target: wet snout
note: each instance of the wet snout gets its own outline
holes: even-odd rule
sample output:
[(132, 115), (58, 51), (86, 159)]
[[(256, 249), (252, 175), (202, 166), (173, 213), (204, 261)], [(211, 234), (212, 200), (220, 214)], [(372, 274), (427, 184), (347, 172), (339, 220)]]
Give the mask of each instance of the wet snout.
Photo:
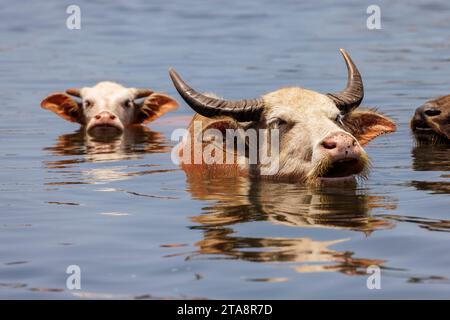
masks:
[(320, 144), (323, 151), (325, 153), (328, 155), (331, 162), (346, 160), (354, 160), (358, 159), (361, 155), (361, 148), (355, 138), (345, 133), (337, 132), (326, 137)]
[(89, 129), (102, 129), (107, 130), (112, 129), (118, 131), (122, 131), (122, 127), (120, 121), (117, 117), (117, 116), (112, 113), (108, 111), (103, 111), (94, 116), (94, 117), (89, 125)]
[(104, 112), (101, 112), (95, 116), (96, 124), (103, 124), (107, 125), (109, 124), (113, 124), (115, 119), (116, 119), (116, 116), (111, 113), (107, 111), (102, 111)]
[(417, 108), (410, 122), (410, 126), (415, 137), (418, 142), (433, 143), (447, 143), (450, 139), (450, 96), (444, 96), (434, 101), (430, 101)]
[(429, 124), (430, 120), (440, 115), (441, 111), (437, 108), (431, 104), (427, 103), (417, 108), (411, 121), (411, 127), (414, 132), (419, 132), (421, 133), (425, 131), (433, 131)]
[(336, 132), (329, 135), (319, 143), (319, 147), (321, 158), (318, 162), (312, 175), (312, 177), (320, 177), (324, 182), (324, 179), (350, 177), (354, 175), (360, 175), (365, 176), (365, 173), (368, 169), (368, 158), (366, 154), (355, 138), (344, 132)]

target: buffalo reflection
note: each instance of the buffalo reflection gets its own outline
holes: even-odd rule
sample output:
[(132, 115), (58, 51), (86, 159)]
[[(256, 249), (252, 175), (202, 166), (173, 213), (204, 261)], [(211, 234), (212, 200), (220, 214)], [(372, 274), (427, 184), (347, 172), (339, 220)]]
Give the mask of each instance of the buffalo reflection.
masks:
[[(66, 169), (78, 164), (86, 162), (111, 162), (140, 159), (146, 154), (151, 153), (168, 153), (170, 150), (169, 143), (160, 132), (152, 131), (146, 127), (140, 126), (126, 128), (121, 135), (101, 136), (94, 136), (87, 133), (85, 129), (80, 129), (72, 133), (59, 136), (56, 142), (53, 146), (43, 149), (54, 155), (63, 157), (60, 159), (43, 162), (45, 166), (50, 169), (65, 169), (59, 173), (64, 173), (73, 177), (73, 171), (67, 171)], [(155, 172), (168, 171), (166, 170), (151, 170), (135, 172), (128, 172), (128, 166), (111, 166), (95, 168), (90, 167), (82, 171), (82, 180), (86, 180), (86, 175), (89, 183), (93, 182), (123, 180), (135, 175)], [(66, 181), (64, 182), (48, 183), (46, 185), (80, 183), (85, 182), (74, 182)], [(144, 167), (152, 167), (152, 165), (147, 165)]]
[[(194, 198), (214, 201), (210, 206), (203, 208), (203, 213), (190, 218), (196, 225), (191, 229), (202, 230), (204, 239), (194, 244), (199, 248), (187, 258), (192, 258), (202, 255), (207, 255), (211, 258), (239, 259), (257, 262), (295, 262), (295, 270), (300, 272), (337, 271), (347, 274), (365, 274), (368, 265), (382, 265), (385, 261), (374, 259), (355, 258), (353, 252), (332, 250), (330, 247), (350, 240), (343, 238), (327, 241), (317, 240), (306, 237), (293, 238), (281, 237), (248, 237), (235, 234), (233, 226), (242, 223), (261, 221), (297, 228), (328, 228), (359, 231), (369, 236), (374, 230), (392, 228), (393, 224), (390, 220), (371, 216), (371, 211), (376, 208), (387, 210), (396, 209), (395, 200), (385, 197), (367, 195), (363, 190), (349, 189), (333, 189), (259, 180), (255, 181), (244, 178), (231, 178), (211, 179), (188, 173), (188, 188)], [(261, 232), (265, 230), (263, 225)]]
[(419, 144), (412, 149), (412, 168), (416, 171), (431, 171), (442, 172), (439, 177), (443, 180), (427, 181), (416, 181), (418, 180), (411, 181), (411, 185), (420, 190), (429, 191), (438, 194), (450, 194), (450, 180), (449, 182), (450, 174), (448, 173), (450, 170), (450, 149), (449, 145), (443, 144), (436, 144), (432, 145), (428, 144)]
[[(85, 160), (90, 162), (109, 161), (113, 161), (140, 158), (141, 155), (147, 153), (160, 153), (170, 151), (166, 139), (158, 132), (152, 131), (146, 127), (140, 126), (137, 126), (127, 129), (120, 135), (95, 136), (87, 134), (85, 130), (80, 129), (72, 133), (59, 136), (55, 145), (44, 149), (51, 152), (56, 155), (66, 156), (77, 155), (81, 155), (85, 156)], [(56, 166), (59, 163), (55, 162)]]

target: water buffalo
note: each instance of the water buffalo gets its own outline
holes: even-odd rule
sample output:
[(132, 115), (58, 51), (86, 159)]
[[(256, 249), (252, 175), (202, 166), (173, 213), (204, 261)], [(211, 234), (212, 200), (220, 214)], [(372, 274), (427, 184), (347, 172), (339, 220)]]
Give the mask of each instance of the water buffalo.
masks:
[[(369, 167), (368, 157), (362, 146), (382, 134), (396, 131), (396, 125), (392, 120), (372, 109), (361, 110), (356, 108), (361, 104), (364, 92), (361, 75), (347, 52), (341, 49), (348, 71), (347, 87), (341, 92), (326, 95), (299, 87), (288, 87), (266, 94), (260, 98), (247, 100), (233, 101), (225, 100), (199, 93), (193, 89), (171, 68), (169, 73), (176, 89), (188, 105), (197, 112), (188, 128), (188, 134), (179, 148), (182, 167), (188, 170), (195, 169), (200, 175), (213, 174), (263, 176), (282, 180), (316, 182), (342, 182), (355, 181), (355, 177), (366, 175)], [(278, 152), (269, 163), (258, 162), (253, 164), (245, 161), (253, 151), (245, 136), (246, 148), (244, 152), (236, 152), (236, 147), (227, 143), (220, 145), (226, 158), (230, 155), (235, 160), (232, 164), (211, 160), (193, 163), (192, 157), (186, 157), (186, 153), (196, 153), (195, 142), (200, 140), (203, 145), (219, 141), (206, 133), (214, 130), (213, 136), (217, 137), (217, 132), (227, 135), (231, 131), (263, 130), (270, 134), (275, 130), (278, 135)], [(252, 147), (269, 154), (273, 140), (262, 139)], [(202, 131), (195, 130), (199, 123)]]
[(435, 144), (440, 143), (450, 143), (450, 95), (446, 95), (429, 101), (417, 108), (413, 117), (410, 122), (411, 129), (417, 141), (419, 142)]
[[(85, 127), (88, 132), (103, 135), (107, 133), (119, 133), (123, 132), (124, 128), (136, 124), (143, 124), (152, 121), (167, 112), (176, 109), (178, 104), (175, 100), (164, 94), (156, 93), (149, 89), (126, 88), (119, 84), (112, 82), (105, 81), (97, 84), (93, 87), (86, 87), (79, 89), (69, 89), (64, 93), (54, 93), (46, 97), (41, 103), (42, 108), (50, 110), (66, 120), (78, 123)], [(79, 100), (72, 98), (73, 97), (79, 98)]]

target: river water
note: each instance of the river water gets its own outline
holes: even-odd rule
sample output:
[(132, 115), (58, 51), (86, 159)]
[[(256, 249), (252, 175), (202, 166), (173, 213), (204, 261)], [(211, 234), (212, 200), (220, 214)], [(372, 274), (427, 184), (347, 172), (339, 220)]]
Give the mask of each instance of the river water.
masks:
[[(450, 298), (450, 197), (450, 149), (446, 145), (415, 146), (407, 125), (414, 109), (432, 97), (450, 93), (450, 6), (449, 2), (380, 1), (382, 30), (369, 30), (366, 26), (368, 1), (315, 2), (281, 1), (148, 1), (75, 1), (81, 7), (81, 30), (66, 29), (67, 7), (74, 1), (2, 1), (0, 13), (0, 98), (0, 298), (236, 298), (240, 299), (357, 298)], [(191, 179), (170, 159), (172, 130), (185, 127), (192, 112), (183, 102), (177, 111), (121, 138), (105, 142), (88, 138), (73, 125), (38, 107), (45, 95), (71, 87), (90, 86), (101, 80), (113, 80), (130, 87), (147, 87), (170, 94), (181, 102), (168, 77), (167, 68), (173, 66), (200, 91), (211, 91), (228, 98), (255, 97), (284, 86), (296, 85), (322, 92), (338, 91), (345, 86), (346, 69), (338, 50), (346, 47), (364, 77), (366, 93), (364, 105), (375, 107), (397, 121), (398, 132), (375, 139), (366, 149), (374, 166), (368, 179), (356, 187), (324, 188), (276, 182), (257, 182), (245, 178), (225, 179)], [(81, 290), (68, 290), (66, 269), (71, 264), (81, 268)], [(381, 290), (367, 289), (368, 265), (381, 267)]]

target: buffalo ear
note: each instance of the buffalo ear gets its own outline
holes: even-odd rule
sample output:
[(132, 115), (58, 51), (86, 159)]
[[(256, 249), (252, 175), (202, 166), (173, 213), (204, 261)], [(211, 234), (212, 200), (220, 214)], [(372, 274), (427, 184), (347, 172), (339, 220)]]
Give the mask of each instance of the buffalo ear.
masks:
[(387, 117), (380, 114), (374, 111), (367, 110), (369, 111), (354, 111), (346, 115), (343, 121), (345, 126), (353, 135), (358, 141), (362, 145), (366, 145), (366, 144), (380, 135), (397, 131), (395, 122)]
[(178, 104), (176, 100), (167, 95), (159, 93), (153, 93), (145, 99), (142, 103), (137, 105), (134, 124), (144, 124), (148, 122), (152, 121), (158, 118), (167, 112), (174, 110), (178, 108)]
[(49, 110), (55, 113), (62, 118), (71, 122), (83, 123), (82, 110), (80, 104), (68, 95), (64, 93), (54, 93), (44, 98), (40, 104), (42, 108)]

